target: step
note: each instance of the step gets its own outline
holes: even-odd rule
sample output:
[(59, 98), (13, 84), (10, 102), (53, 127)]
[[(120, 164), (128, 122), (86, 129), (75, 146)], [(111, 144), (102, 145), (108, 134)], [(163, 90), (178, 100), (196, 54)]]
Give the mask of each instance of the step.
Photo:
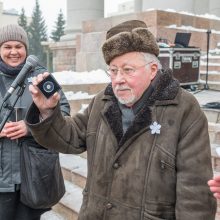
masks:
[(87, 174), (87, 160), (84, 158), (78, 155), (64, 154), (60, 154), (60, 162), (64, 179), (72, 183), (73, 183), (82, 188), (86, 187), (85, 186)]
[[(213, 63), (220, 63), (220, 56), (218, 55), (212, 55), (210, 54), (208, 58), (208, 62)], [(205, 55), (206, 56), (201, 56), (200, 59), (200, 61), (208, 63), (207, 62), (207, 56)]]
[[(218, 63), (209, 63), (208, 66), (208, 70), (211, 71), (220, 71), (220, 64)], [(206, 62), (202, 62), (201, 64), (200, 62), (200, 71), (205, 71), (207, 67), (207, 66)]]
[(202, 109), (204, 112), (209, 122), (218, 123), (220, 123), (220, 109), (219, 109), (203, 108), (202, 106)]
[(218, 144), (211, 144), (211, 151), (212, 163), (213, 171), (216, 172), (220, 172), (220, 145)]
[(90, 98), (91, 99), (84, 98), (86, 99), (82, 99), (68, 100), (68, 101), (70, 105), (71, 111), (71, 115), (73, 115), (79, 112), (83, 112), (84, 109), (88, 106), (92, 99)]
[(76, 92), (80, 91), (85, 92), (89, 94), (96, 94), (102, 90), (107, 86), (107, 83), (96, 83), (94, 84), (82, 84), (66, 85), (61, 85), (64, 92), (73, 91), (71, 92)]
[(220, 101), (220, 93), (219, 91), (207, 90), (203, 90), (199, 91), (199, 90), (195, 92), (191, 92), (198, 101), (201, 106), (207, 104), (205, 103)]
[(59, 202), (59, 203), (54, 206), (53, 205), (53, 210), (60, 215), (64, 217), (65, 220), (77, 220), (79, 211), (81, 206), (83, 197), (82, 194), (82, 188), (70, 182), (65, 180), (66, 193), (65, 193), (63, 197)]
[[(215, 82), (211, 81), (208, 80), (207, 85), (208, 83), (208, 87), (211, 91), (212, 90), (220, 91), (220, 82), (219, 81)], [(206, 83), (206, 81), (204, 80), (199, 80), (199, 84), (200, 84), (199, 88), (204, 88), (204, 86)]]
[(40, 220), (66, 220), (66, 218), (65, 218), (58, 213), (53, 210), (49, 210), (51, 211), (46, 212), (41, 216)]
[(208, 127), (209, 131), (210, 143), (213, 143), (220, 144), (220, 123), (216, 123), (210, 122), (208, 124), (209, 126)]
[[(220, 82), (220, 72), (216, 71), (208, 71), (208, 81), (216, 81)], [(206, 71), (200, 71), (200, 79), (204, 81), (206, 80)]]
[[(220, 123), (220, 109), (216, 109), (208, 108), (204, 107), (204, 105), (202, 105), (202, 109), (206, 116), (209, 122), (216, 123)], [(210, 102), (212, 102), (211, 99)]]
[(87, 151), (86, 151), (82, 153), (81, 152), (80, 157), (81, 157), (85, 159), (87, 159)]
[[(215, 220), (220, 220), (220, 211), (217, 211), (215, 218)], [(220, 207), (219, 201), (218, 203), (218, 207)]]
[(218, 144), (213, 143), (212, 145), (211, 143), (211, 153), (212, 157), (219, 158), (220, 160), (220, 145)]
[(220, 50), (218, 45), (217, 48), (209, 50), (209, 54), (210, 54), (214, 56), (220, 56)]

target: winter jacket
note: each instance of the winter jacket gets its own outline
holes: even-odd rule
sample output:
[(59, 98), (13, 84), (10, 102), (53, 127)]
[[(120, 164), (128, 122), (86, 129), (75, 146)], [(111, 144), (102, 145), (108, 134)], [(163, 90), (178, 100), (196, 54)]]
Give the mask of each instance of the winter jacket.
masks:
[(88, 175), (86, 184), (83, 194), (83, 201), (79, 215), (79, 220), (215, 220), (216, 202), (206, 183), (212, 176), (212, 170), (207, 120), (196, 99), (188, 92), (180, 88), (179, 84), (171, 75), (171, 71), (165, 71), (159, 78), (152, 95), (146, 100), (144, 105), (135, 118), (133, 123), (123, 136), (121, 114), (118, 103), (113, 93), (111, 84), (94, 98), (83, 114), (78, 114), (73, 117), (63, 117), (60, 113), (59, 106), (55, 109), (53, 115), (44, 121), (39, 123), (35, 105), (32, 105), (26, 117), (29, 127), (38, 141), (45, 146), (64, 153), (75, 154), (87, 151), (88, 167)]
[[(15, 185), (19, 184), (21, 183), (20, 172), (20, 149), (21, 145), (28, 144), (32, 142), (31, 140), (34, 140), (30, 132), (28, 132), (28, 135), (17, 140), (11, 140), (8, 138), (0, 138), (0, 192), (15, 192)], [(26, 87), (23, 94), (18, 100), (17, 105), (16, 103), (15, 109), (20, 109), (13, 112), (8, 120), (11, 121), (16, 121), (16, 112), (18, 112), (17, 116), (18, 116), (20, 121), (25, 118), (25, 114), (32, 102), (32, 98), (28, 88), (30, 82), (32, 77), (38, 74), (46, 71), (46, 69), (42, 67), (36, 67), (34, 71), (29, 74), (27, 79), (25, 79)], [(60, 107), (63, 115), (69, 115), (70, 111), (70, 107), (66, 98), (63, 92), (61, 92), (61, 96)], [(10, 76), (0, 72), (1, 82), (3, 82), (7, 91), (14, 80), (16, 76)], [(0, 113), (0, 118), (1, 122), (7, 110), (3, 107)], [(17, 92), (18, 91), (14, 91), (10, 99), (11, 104), (16, 96)], [(0, 92), (0, 105), (2, 105), (2, 95)]]

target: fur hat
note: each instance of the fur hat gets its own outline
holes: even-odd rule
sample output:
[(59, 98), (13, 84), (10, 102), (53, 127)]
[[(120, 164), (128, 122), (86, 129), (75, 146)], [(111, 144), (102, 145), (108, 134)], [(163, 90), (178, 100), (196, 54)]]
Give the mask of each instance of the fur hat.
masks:
[(144, 52), (153, 54), (156, 56), (160, 55), (159, 54), (159, 48), (157, 44), (156, 40), (152, 33), (148, 30), (146, 25), (143, 21), (135, 20), (131, 20), (119, 24), (113, 27), (109, 30), (108, 31), (106, 35), (106, 40), (102, 46), (102, 50), (105, 61), (108, 65), (110, 64), (111, 60), (118, 56), (122, 55), (126, 53), (135, 51), (140, 52)]
[(20, 26), (15, 24), (10, 24), (5, 26), (4, 26), (0, 28), (0, 47), (4, 42), (11, 41), (18, 41), (22, 43), (23, 43), (27, 50), (28, 46), (29, 42), (28, 43), (28, 38), (27, 34), (24, 29)]

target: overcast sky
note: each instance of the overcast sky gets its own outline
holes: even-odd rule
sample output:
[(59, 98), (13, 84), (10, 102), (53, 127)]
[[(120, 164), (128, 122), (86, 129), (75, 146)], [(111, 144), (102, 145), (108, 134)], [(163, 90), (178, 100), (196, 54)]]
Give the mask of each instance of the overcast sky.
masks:
[[(44, 17), (49, 30), (51, 30), (53, 27), (60, 9), (62, 9), (63, 12), (66, 17), (66, 4), (67, 0), (39, 0), (40, 8)], [(22, 6), (25, 10), (25, 12), (27, 16), (31, 16), (32, 14), (33, 9), (35, 5), (35, 0), (0, 0), (2, 3), (3, 1), (3, 6), (4, 10), (14, 8), (20, 13)], [(112, 12), (117, 11), (118, 3), (129, 1), (130, 0), (104, 0), (105, 2), (105, 14)]]

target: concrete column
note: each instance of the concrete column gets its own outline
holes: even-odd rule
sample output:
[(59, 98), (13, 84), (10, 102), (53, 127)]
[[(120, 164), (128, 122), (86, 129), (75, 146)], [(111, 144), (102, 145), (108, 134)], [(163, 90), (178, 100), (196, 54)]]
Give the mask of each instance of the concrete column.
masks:
[(134, 11), (137, 12), (141, 12), (142, 10), (143, 4), (143, 0), (134, 0)]
[(74, 38), (75, 34), (80, 33), (82, 28), (82, 21), (89, 20), (97, 19), (100, 18), (104, 18), (104, 0), (67, 0), (67, 26), (65, 32), (66, 35), (62, 36), (62, 40), (70, 40)]

